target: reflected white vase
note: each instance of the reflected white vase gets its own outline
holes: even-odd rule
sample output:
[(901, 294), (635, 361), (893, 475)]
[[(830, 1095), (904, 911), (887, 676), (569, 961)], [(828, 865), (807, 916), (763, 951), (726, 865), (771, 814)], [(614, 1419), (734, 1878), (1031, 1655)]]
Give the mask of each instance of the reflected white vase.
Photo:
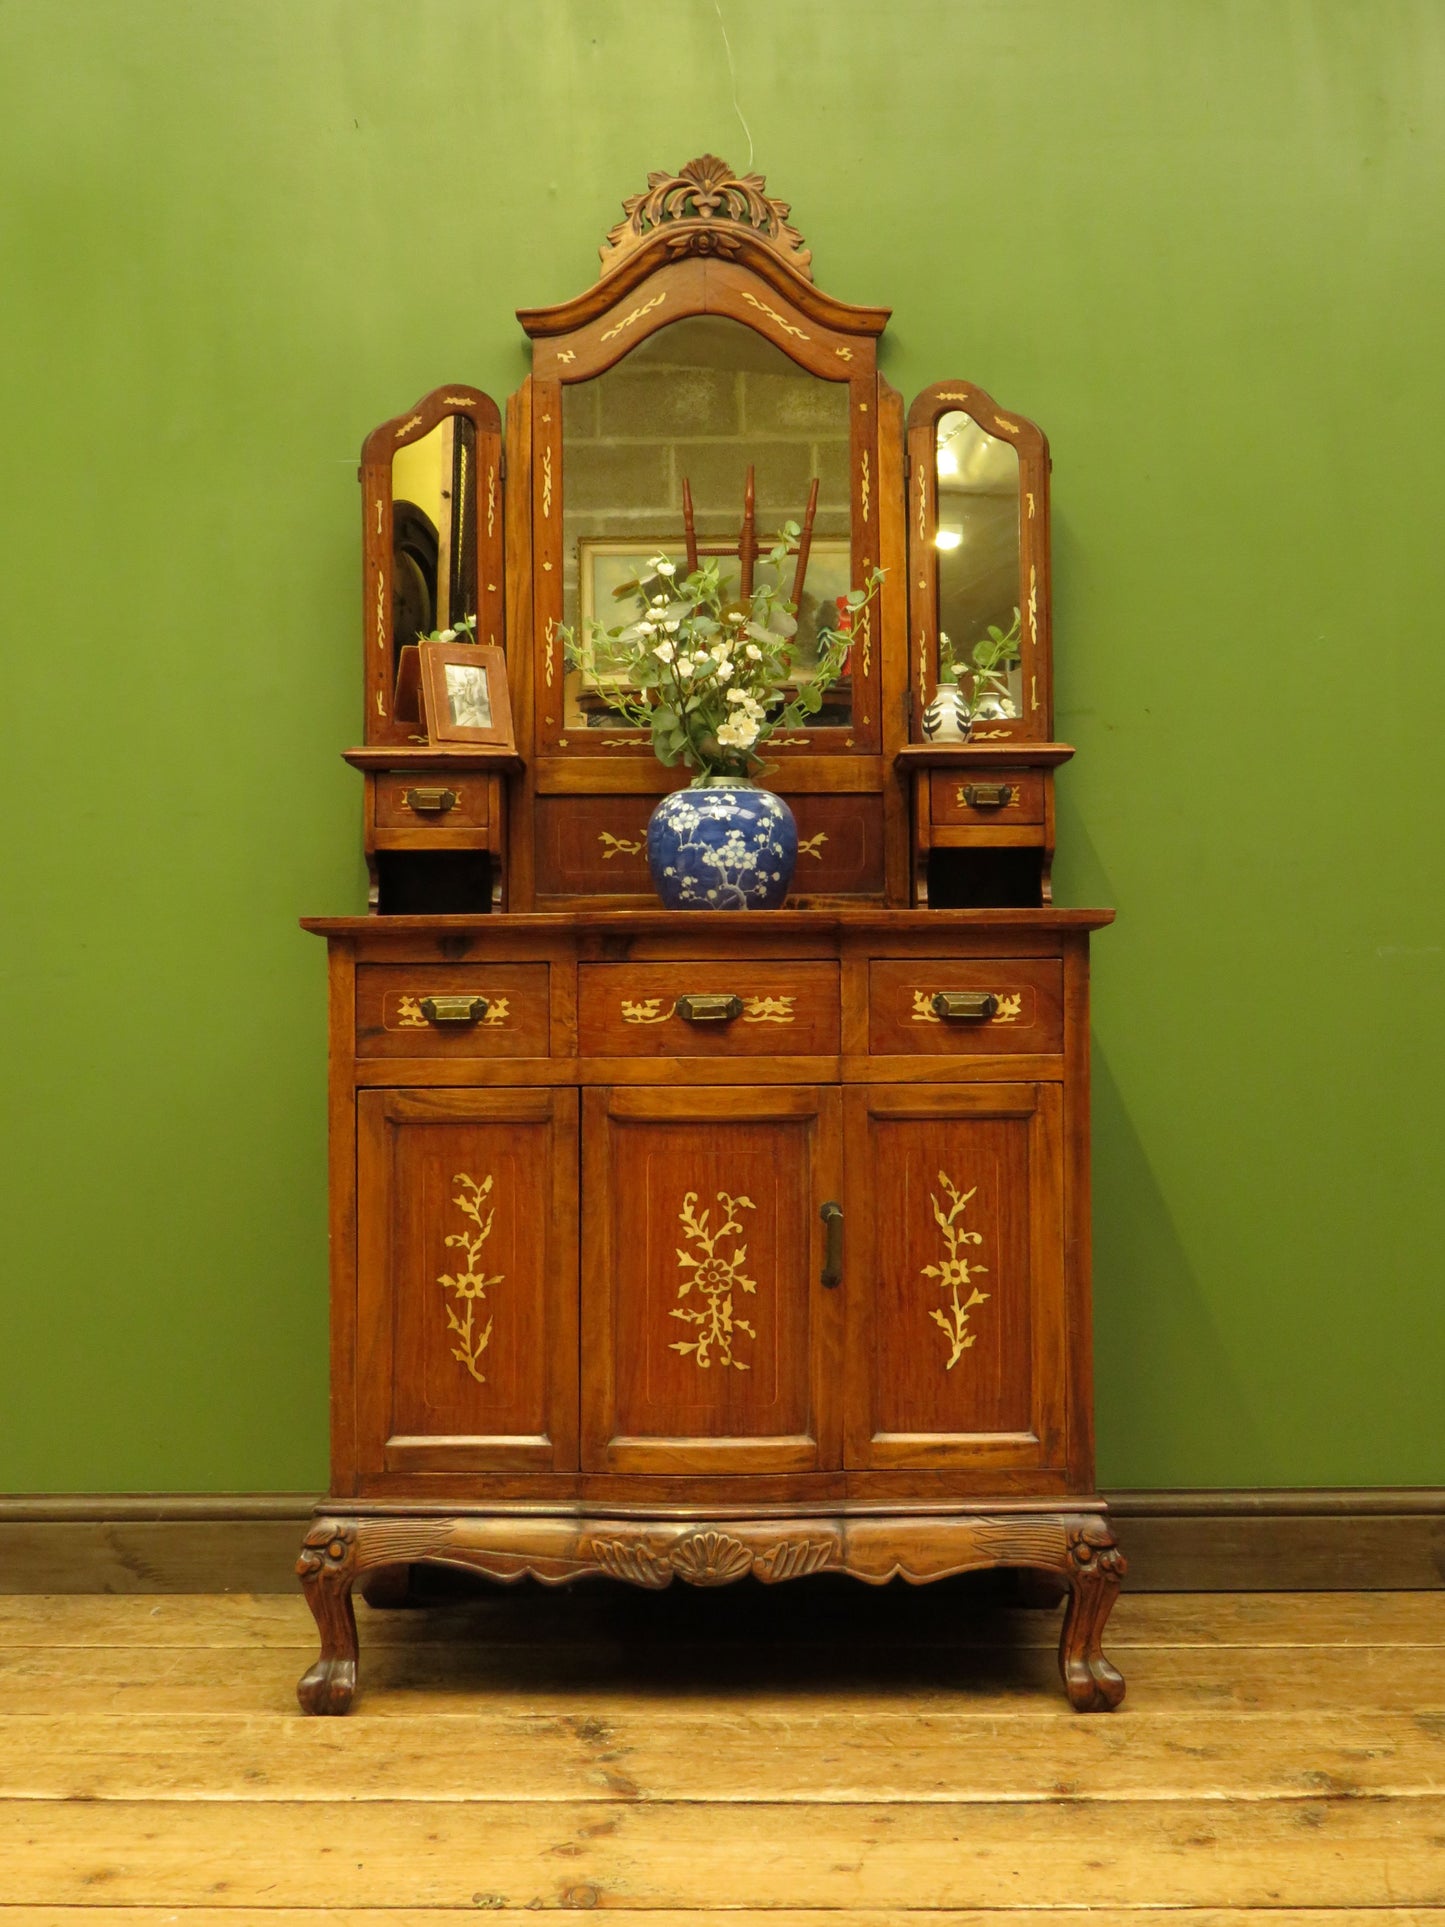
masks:
[(973, 724), (967, 699), (957, 683), (947, 682), (939, 685), (933, 698), (922, 712), (922, 728), (925, 741), (944, 743), (965, 743), (968, 739)]

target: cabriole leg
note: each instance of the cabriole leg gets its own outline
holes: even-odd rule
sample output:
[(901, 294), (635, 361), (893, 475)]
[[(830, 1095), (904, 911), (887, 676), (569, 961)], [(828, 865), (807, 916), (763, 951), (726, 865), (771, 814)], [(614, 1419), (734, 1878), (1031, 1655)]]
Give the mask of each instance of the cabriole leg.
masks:
[(1069, 1599), (1060, 1640), (1059, 1663), (1064, 1685), (1072, 1706), (1079, 1711), (1113, 1710), (1124, 1699), (1125, 1680), (1102, 1654), (1102, 1634), (1128, 1567), (1106, 1523), (1092, 1520), (1069, 1531)]
[(320, 1519), (308, 1531), (297, 1566), (297, 1574), (319, 1630), (321, 1654), (297, 1684), (297, 1696), (304, 1713), (342, 1715), (350, 1709), (356, 1681), (358, 1649), (356, 1624), (351, 1594), (356, 1574), (357, 1527), (349, 1522)]

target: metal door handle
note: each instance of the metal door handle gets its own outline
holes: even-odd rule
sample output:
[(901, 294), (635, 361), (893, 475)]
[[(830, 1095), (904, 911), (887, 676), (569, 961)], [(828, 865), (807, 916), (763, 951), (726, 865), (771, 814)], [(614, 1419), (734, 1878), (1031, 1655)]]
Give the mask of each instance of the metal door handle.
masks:
[(1013, 787), (1006, 783), (977, 784), (972, 782), (963, 789), (962, 799), (969, 807), (977, 809), (995, 809), (1007, 807), (1013, 798)]
[(820, 1215), (825, 1227), (825, 1257), (820, 1281), (824, 1288), (834, 1289), (841, 1285), (843, 1273), (843, 1238), (844, 1216), (841, 1205), (835, 1201), (827, 1201), (820, 1208)]

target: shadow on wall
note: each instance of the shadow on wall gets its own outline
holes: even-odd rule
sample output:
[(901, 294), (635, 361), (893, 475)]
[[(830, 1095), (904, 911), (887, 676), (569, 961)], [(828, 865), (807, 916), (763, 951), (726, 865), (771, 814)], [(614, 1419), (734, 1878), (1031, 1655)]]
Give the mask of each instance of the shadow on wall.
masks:
[[(1155, 1177), (1104, 1048), (1095, 1037), (1093, 1058), (1094, 1306), (1099, 1482), (1103, 1487), (1144, 1489), (1269, 1482), (1266, 1444), (1235, 1375), (1230, 1355)], [(1229, 1462), (1222, 1466), (1189, 1463), (1190, 1442), (1202, 1439), (1222, 1442)]]

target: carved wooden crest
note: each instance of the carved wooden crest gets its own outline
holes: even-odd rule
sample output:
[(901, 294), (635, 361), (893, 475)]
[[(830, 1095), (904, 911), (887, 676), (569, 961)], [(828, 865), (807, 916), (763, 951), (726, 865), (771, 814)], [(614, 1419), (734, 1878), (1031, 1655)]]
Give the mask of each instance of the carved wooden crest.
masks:
[(730, 254), (737, 252), (737, 229), (770, 246), (794, 271), (811, 281), (811, 255), (798, 231), (788, 223), (789, 204), (768, 196), (762, 175), (737, 176), (727, 162), (711, 154), (689, 161), (679, 173), (651, 172), (646, 191), (623, 201), (625, 219), (611, 229), (599, 252), (604, 273), (617, 266), (657, 231), (677, 225), (666, 238), (669, 254)]

